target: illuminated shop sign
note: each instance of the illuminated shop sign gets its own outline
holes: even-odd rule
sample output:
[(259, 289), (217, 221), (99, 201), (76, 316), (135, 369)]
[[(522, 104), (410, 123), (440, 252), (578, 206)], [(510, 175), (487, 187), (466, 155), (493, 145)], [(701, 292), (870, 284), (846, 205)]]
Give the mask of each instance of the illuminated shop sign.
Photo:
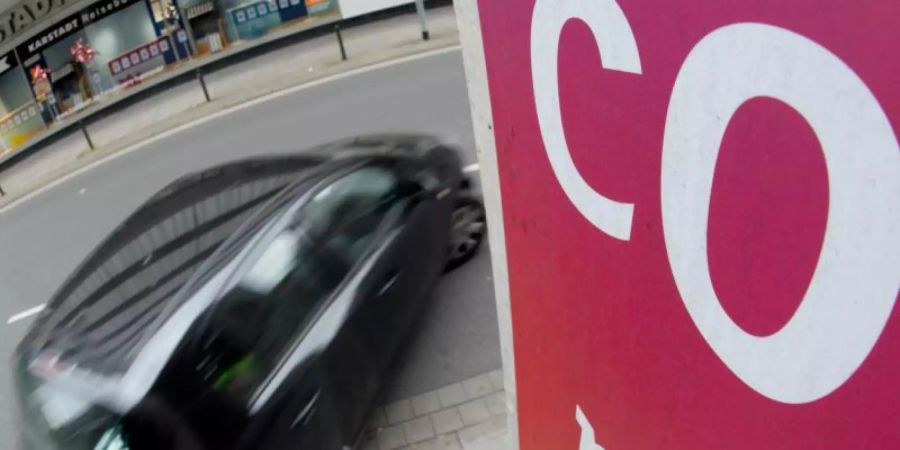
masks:
[(138, 2), (140, 0), (108, 0), (95, 3), (68, 17), (54, 24), (17, 47), (20, 58), (26, 60), (50, 45), (78, 31), (91, 24)]
[(63, 8), (67, 4), (72, 4), (75, 0), (27, 0), (17, 4), (6, 11), (0, 14), (0, 44), (1, 44), (30, 28), (53, 11), (57, 11)]

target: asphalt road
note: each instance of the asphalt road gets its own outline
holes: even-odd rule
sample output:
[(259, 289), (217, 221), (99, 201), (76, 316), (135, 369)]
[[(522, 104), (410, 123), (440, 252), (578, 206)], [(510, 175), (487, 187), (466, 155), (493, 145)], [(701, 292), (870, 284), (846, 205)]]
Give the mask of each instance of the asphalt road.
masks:
[[(0, 358), (7, 362), (30, 323), (29, 319), (7, 324), (7, 318), (45, 302), (81, 260), (115, 226), (155, 191), (185, 173), (235, 158), (259, 154), (293, 152), (334, 139), (369, 132), (404, 131), (431, 133), (462, 147), (466, 163), (475, 163), (474, 145), (461, 58), (457, 50), (362, 73), (285, 95), (214, 119), (125, 154), (114, 157), (0, 213)], [(444, 278), (399, 362), (395, 382), (386, 389), (384, 402), (404, 398), (501, 367), (488, 249), (484, 248), (474, 260)], [(1, 448), (9, 448), (15, 432), (10, 412), (12, 407), (9, 363), (0, 373), (0, 428)]]

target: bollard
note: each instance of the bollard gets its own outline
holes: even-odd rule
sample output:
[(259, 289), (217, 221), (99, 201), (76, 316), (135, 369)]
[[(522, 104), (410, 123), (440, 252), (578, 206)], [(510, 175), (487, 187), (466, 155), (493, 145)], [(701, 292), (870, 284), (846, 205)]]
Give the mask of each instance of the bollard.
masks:
[(340, 24), (335, 24), (335, 31), (340, 49), (342, 60), (345, 61), (347, 60), (347, 57), (340, 29)]
[(86, 127), (83, 120), (81, 120), (80, 122), (79, 120), (79, 125), (82, 131), (84, 137), (88, 145), (90, 150), (95, 150), (95, 147), (86, 129)]
[(206, 101), (210, 103), (211, 99), (204, 79), (202, 73), (199, 68), (197, 69), (196, 70), (196, 75), (199, 82), (202, 88), (205, 98)]
[(416, 6), (417, 14), (420, 25), (423, 40), (427, 42), (430, 38), (430, 35), (427, 24), (425, 8), (424, 4), (424, 0), (416, 0), (415, 4)]

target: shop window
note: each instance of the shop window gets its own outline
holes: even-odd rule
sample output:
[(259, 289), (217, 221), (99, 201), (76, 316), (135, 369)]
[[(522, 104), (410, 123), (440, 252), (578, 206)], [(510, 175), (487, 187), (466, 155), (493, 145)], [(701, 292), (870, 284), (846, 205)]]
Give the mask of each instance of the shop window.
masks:
[(2, 112), (0, 112), (0, 116), (5, 115), (25, 105), (33, 100), (27, 80), (22, 70), (18, 67), (14, 67), (0, 75), (0, 103), (2, 103)]
[(108, 63), (127, 51), (152, 41), (158, 37), (145, 4), (137, 3), (111, 16), (105, 18), (89, 26), (85, 31), (85, 42), (97, 50), (96, 60), (92, 64), (93, 68), (99, 72), (101, 79), (101, 87), (104, 91), (113, 88), (117, 83), (109, 72)]

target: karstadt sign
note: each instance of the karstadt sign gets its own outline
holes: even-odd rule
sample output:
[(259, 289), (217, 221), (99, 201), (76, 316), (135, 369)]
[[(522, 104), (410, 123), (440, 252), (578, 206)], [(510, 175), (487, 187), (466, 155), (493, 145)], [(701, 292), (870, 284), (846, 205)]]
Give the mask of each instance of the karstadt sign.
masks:
[(15, 36), (27, 30), (33, 25), (49, 15), (51, 12), (60, 10), (68, 4), (74, 4), (79, 0), (27, 0), (17, 4), (9, 9), (0, 13), (0, 44), (4, 43)]
[(496, 154), (508, 280), (520, 449), (524, 450), (711, 449), (894, 449), (900, 441), (900, 323), (900, 147), (896, 138), (900, 117), (900, 5), (889, 0), (669, 0), (477, 0), (491, 119), (475, 128), (492, 128)]
[(53, 26), (47, 28), (20, 44), (17, 48), (18, 55), (27, 66), (32, 63), (32, 57), (48, 46), (80, 30), (89, 25), (139, 2), (141, 0), (107, 0), (93, 3), (61, 20), (57, 21)]

